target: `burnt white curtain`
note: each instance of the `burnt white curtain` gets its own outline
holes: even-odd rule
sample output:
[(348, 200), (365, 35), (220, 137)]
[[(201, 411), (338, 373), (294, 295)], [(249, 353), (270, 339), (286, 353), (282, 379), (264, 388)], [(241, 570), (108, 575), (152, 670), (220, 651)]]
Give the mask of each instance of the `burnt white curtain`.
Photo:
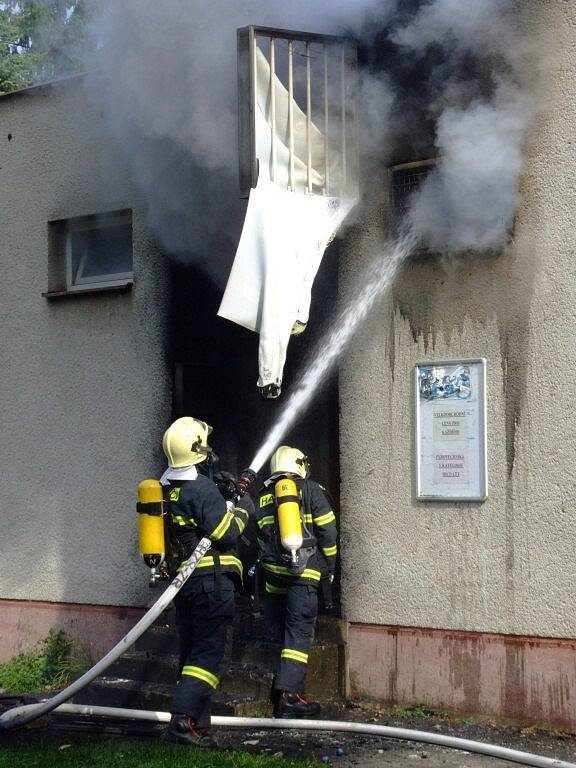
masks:
[[(312, 187), (315, 194), (306, 193), (308, 174), (307, 160), (308, 152), (306, 116), (294, 102), (294, 162), (293, 191), (288, 191), (289, 175), (288, 92), (277, 78), (271, 83), (269, 63), (263, 53), (258, 48), (257, 63), (257, 95), (256, 140), (259, 171), (257, 186), (251, 191), (242, 234), (224, 296), (217, 314), (260, 334), (258, 386), (281, 385), (289, 338), (296, 322), (307, 324), (309, 315), (312, 285), (326, 247), (354, 206), (356, 199), (323, 195), (325, 167), (325, 135), (313, 124), (311, 128)], [(272, 86), (276, 91), (275, 133), (272, 137), (270, 109)], [(338, 177), (338, 155), (329, 170), (331, 180)], [(277, 148), (273, 182), (271, 178), (273, 140)]]

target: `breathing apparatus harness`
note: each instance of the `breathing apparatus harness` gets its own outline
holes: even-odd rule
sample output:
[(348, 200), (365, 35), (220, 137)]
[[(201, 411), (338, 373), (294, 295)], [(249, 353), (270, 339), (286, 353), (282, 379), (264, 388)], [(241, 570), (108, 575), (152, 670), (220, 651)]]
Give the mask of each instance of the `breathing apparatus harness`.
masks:
[(317, 550), (317, 543), (315, 537), (308, 527), (305, 520), (305, 511), (308, 507), (306, 493), (306, 483), (304, 482), (300, 493), (295, 479), (293, 475), (286, 473), (272, 478), (265, 483), (265, 488), (274, 483), (276, 530), (276, 536), (270, 539), (264, 546), (263, 561), (282, 562), (291, 574), (298, 575), (304, 571), (310, 558)]
[[(172, 580), (176, 575), (178, 567), (186, 556), (176, 536), (172, 517), (170, 513), (170, 486), (163, 487), (157, 479), (147, 479), (139, 484), (137, 510), (139, 514), (139, 549), (145, 563), (151, 570), (149, 585), (152, 589), (160, 580)], [(237, 482), (231, 473), (222, 471), (214, 472), (214, 466), (219, 459), (211, 447), (203, 444), (200, 438), (191, 445), (191, 451), (205, 455), (206, 459), (201, 463), (205, 468), (205, 473), (216, 485), (227, 504), (236, 504), (245, 494), (257, 475), (250, 469), (244, 470)], [(221, 572), (220, 557), (217, 550), (213, 548), (212, 552), (217, 588), (219, 587)]]

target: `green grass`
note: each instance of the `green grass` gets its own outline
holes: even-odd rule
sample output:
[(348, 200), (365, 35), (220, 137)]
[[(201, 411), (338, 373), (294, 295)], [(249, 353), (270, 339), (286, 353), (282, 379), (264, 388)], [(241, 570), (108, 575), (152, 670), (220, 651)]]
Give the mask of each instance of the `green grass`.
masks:
[(308, 761), (291, 761), (280, 758), (236, 752), (205, 751), (184, 746), (172, 745), (155, 742), (133, 742), (73, 743), (62, 748), (66, 743), (64, 739), (62, 744), (42, 743), (35, 745), (18, 745), (4, 746), (0, 751), (0, 768), (187, 768), (191, 766), (198, 768), (317, 768), (320, 763)]
[(75, 647), (72, 641), (66, 637), (65, 633), (51, 630), (46, 638), (33, 649), (19, 655), (0, 665), (0, 688), (9, 693), (21, 693), (34, 691), (47, 690), (63, 686), (82, 674), (90, 665), (90, 659), (88, 654), (85, 650)]

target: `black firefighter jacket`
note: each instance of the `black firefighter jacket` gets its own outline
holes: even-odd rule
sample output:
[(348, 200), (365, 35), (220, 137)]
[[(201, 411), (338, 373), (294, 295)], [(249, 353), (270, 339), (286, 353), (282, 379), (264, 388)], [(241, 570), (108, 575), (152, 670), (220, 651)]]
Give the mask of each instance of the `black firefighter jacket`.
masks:
[(241, 583), (243, 575), (242, 563), (236, 552), (235, 545), (245, 529), (253, 505), (248, 495), (234, 506), (231, 502), (226, 502), (214, 482), (200, 473), (195, 480), (171, 481), (165, 490), (165, 497), (171, 518), (172, 532), (180, 553), (181, 561), (189, 557), (201, 539), (207, 536), (212, 542), (212, 547), (200, 561), (190, 579), (217, 574), (218, 570), (231, 576)]
[(265, 483), (259, 494), (255, 516), (261, 565), (267, 575), (281, 579), (298, 580), (308, 584), (318, 583), (323, 576), (330, 576), (334, 573), (337, 551), (337, 539), (338, 535), (335, 515), (322, 486), (314, 480), (295, 478), (300, 500), (300, 509), (304, 532), (304, 546), (314, 546), (315, 550), (309, 559), (303, 572), (298, 575), (291, 574), (285, 563), (285, 555), (279, 557), (273, 553), (285, 553), (280, 543), (274, 488), (275, 479), (272, 478)]

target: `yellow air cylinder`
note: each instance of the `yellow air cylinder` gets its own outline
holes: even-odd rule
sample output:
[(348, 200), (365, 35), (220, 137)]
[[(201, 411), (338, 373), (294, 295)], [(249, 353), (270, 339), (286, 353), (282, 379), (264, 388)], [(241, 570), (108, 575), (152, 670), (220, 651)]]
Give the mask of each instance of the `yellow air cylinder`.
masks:
[(158, 480), (152, 479), (146, 479), (139, 484), (137, 509), (139, 514), (139, 549), (146, 565), (152, 568), (156, 568), (165, 560), (165, 545), (163, 511), (163, 494), (162, 487)]
[(278, 519), (281, 543), (284, 548), (290, 552), (293, 562), (297, 561), (296, 552), (302, 547), (303, 539), (297, 487), (295, 481), (289, 478), (281, 478), (275, 484), (275, 494), (277, 502)]

